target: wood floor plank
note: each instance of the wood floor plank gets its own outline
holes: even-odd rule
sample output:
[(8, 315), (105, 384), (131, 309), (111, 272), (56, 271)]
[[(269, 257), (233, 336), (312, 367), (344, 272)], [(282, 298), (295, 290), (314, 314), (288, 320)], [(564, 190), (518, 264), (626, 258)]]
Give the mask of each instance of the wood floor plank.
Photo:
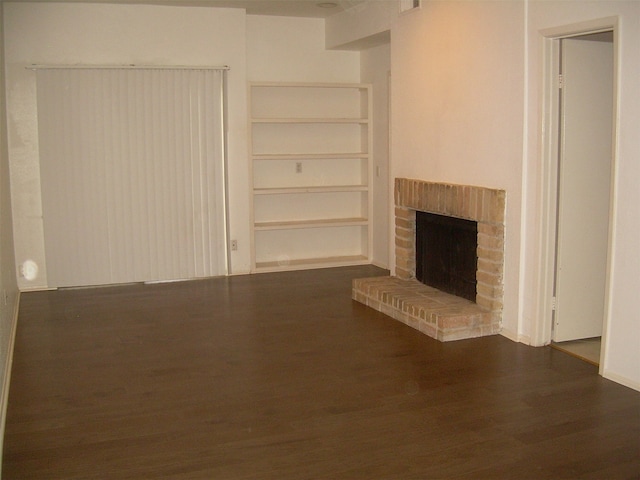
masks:
[(599, 377), (596, 367), (551, 348), (531, 348), (497, 336), (442, 344), (351, 299), (351, 278), (381, 275), (376, 267), (363, 266), (221, 278), (189, 282), (24, 293), (21, 300), (3, 452), (3, 479), (286, 479), (565, 478), (640, 478), (640, 393)]

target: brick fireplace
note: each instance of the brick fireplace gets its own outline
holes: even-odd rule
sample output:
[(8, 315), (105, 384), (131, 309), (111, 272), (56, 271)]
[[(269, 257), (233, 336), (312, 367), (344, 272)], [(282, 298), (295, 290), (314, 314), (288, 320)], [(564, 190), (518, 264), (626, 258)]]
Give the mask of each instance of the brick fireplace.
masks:
[[(353, 298), (438, 340), (448, 341), (494, 334), (499, 332), (502, 319), (503, 298), (504, 246), (506, 191), (481, 187), (429, 182), (414, 179), (396, 178), (395, 183), (395, 237), (396, 277), (379, 277), (353, 280)], [(477, 222), (477, 248), (476, 297), (474, 302), (439, 291), (416, 280), (416, 249), (415, 245), (416, 211), (420, 211), (470, 220)]]

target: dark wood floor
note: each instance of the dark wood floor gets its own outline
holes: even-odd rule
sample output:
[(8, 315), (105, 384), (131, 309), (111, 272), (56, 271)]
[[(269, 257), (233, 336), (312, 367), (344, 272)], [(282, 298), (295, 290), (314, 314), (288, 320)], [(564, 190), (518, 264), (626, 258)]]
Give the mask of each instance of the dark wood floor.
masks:
[(640, 477), (640, 393), (598, 377), (596, 367), (551, 348), (530, 348), (498, 336), (442, 344), (349, 299), (351, 278), (379, 274), (372, 266), (347, 268), (235, 277), (182, 283), (29, 293), (22, 296), (9, 400), (3, 462), (3, 479), (298, 479), (545, 479), (599, 479)]

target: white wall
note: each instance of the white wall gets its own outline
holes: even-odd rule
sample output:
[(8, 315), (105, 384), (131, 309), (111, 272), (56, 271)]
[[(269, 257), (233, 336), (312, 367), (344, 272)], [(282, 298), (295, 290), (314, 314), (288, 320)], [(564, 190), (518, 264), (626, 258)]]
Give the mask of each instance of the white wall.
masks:
[[(249, 81), (352, 83), (360, 83), (360, 56), (358, 52), (325, 50), (324, 19), (248, 15), (247, 20), (247, 77)], [(359, 254), (362, 249), (361, 228), (328, 230), (324, 229), (264, 232), (256, 235), (256, 261), (274, 260), (289, 256), (294, 259), (350, 254)], [(333, 195), (334, 202), (323, 202), (322, 206), (312, 200), (300, 199), (298, 209), (274, 196), (259, 196), (256, 200), (256, 218), (292, 219), (307, 215), (311, 218), (345, 214), (343, 201), (350, 202), (354, 216), (358, 216), (361, 209), (360, 195), (347, 194), (347, 200), (342, 195)], [(322, 169), (329, 165), (335, 167), (335, 163), (310, 160), (302, 162), (302, 174), (296, 179), (289, 176), (294, 170), (294, 162), (269, 162), (269, 175), (265, 171), (265, 161), (255, 164), (256, 182), (273, 185), (292, 184), (312, 184), (320, 178), (330, 183), (340, 178), (343, 172), (324, 173)], [(313, 127), (316, 142), (321, 145), (327, 142), (326, 135), (330, 135), (329, 149), (343, 143), (343, 148), (359, 148), (354, 129), (345, 137), (346, 130), (329, 125), (317, 126)], [(292, 143), (288, 133), (279, 139), (272, 130), (271, 142), (276, 151)], [(341, 110), (345, 105), (328, 96), (322, 106), (333, 112)], [(259, 139), (265, 140), (264, 129), (257, 126), (254, 147), (260, 143)], [(350, 171), (354, 176), (353, 163), (343, 173)], [(295, 151), (304, 151), (306, 147), (297, 147)], [(278, 129), (281, 133), (291, 131), (286, 129)]]
[(360, 82), (360, 61), (358, 52), (338, 51), (325, 50), (324, 19), (247, 15), (247, 80), (252, 81), (324, 82)]
[[(640, 143), (637, 139), (637, 126), (640, 122), (640, 60), (636, 52), (640, 41), (640, 3), (635, 1), (579, 1), (570, 1), (458, 2), (430, 0), (422, 8), (393, 20), (391, 35), (392, 95), (392, 155), (391, 178), (401, 176), (506, 189), (507, 193), (507, 222), (503, 334), (526, 343), (537, 343), (540, 321), (537, 310), (540, 243), (541, 205), (542, 43), (540, 30), (610, 16), (619, 16), (619, 107), (614, 219), (614, 251), (606, 358), (603, 367), (604, 375), (640, 389), (640, 315), (636, 306), (640, 282), (640, 260), (637, 247), (640, 243)], [(232, 258), (234, 274), (249, 271), (249, 196), (246, 142), (246, 80), (360, 81), (360, 66), (357, 52), (326, 52), (321, 20), (247, 16), (242, 11), (171, 7), (19, 3), (4, 4), (9, 148), (17, 263), (32, 257), (44, 267), (36, 133), (34, 75), (23, 67), (32, 63), (230, 64), (229, 81), (230, 130), (231, 236), (239, 240), (239, 249)], [(20, 280), (21, 288), (46, 287), (46, 272), (33, 285)], [(7, 239), (10, 229), (3, 214), (0, 234)], [(329, 44), (358, 41), (349, 35)], [(10, 271), (4, 288), (13, 293)], [(8, 255), (3, 254), (0, 265), (4, 273)], [(5, 195), (0, 206), (7, 208)]]
[(136, 5), (6, 3), (7, 85), (9, 121), (9, 149), (12, 175), (17, 263), (33, 258), (40, 267), (40, 276), (31, 283), (20, 277), (19, 284), (22, 290), (47, 288), (47, 281), (43, 237), (35, 96), (35, 73), (25, 67), (32, 64), (133, 64), (162, 65), (229, 65), (228, 79), (229, 133), (229, 184), (230, 238), (238, 240), (238, 251), (232, 252), (231, 273), (248, 273), (250, 269), (249, 214), (249, 170), (247, 155), (247, 125), (246, 80), (279, 81), (359, 82), (359, 53), (327, 51), (324, 46), (324, 21), (320, 19), (248, 16), (240, 9), (191, 8)]
[[(46, 268), (44, 255), (35, 98), (35, 72), (24, 68), (31, 64), (101, 64), (192, 65), (228, 65), (229, 143), (229, 181), (230, 234), (233, 238), (249, 240), (248, 205), (246, 95), (246, 62), (245, 17), (244, 10), (234, 9), (187, 8), (138, 5), (5, 3), (5, 23), (9, 148), (13, 201), (16, 261), (20, 264), (27, 259), (34, 259), (40, 266), (40, 276), (31, 283), (20, 277), (19, 284), (22, 290), (47, 287)], [(249, 271), (249, 241), (240, 241), (238, 251), (233, 253), (231, 266), (234, 273)]]
[[(537, 239), (541, 213), (538, 207), (543, 155), (540, 145), (542, 117), (540, 109), (543, 100), (542, 71), (542, 31), (550, 29), (566, 30), (567, 26), (578, 25), (615, 16), (619, 23), (617, 70), (618, 80), (618, 119), (617, 158), (615, 162), (613, 225), (614, 229), (608, 329), (605, 333), (606, 353), (601, 369), (604, 376), (640, 390), (640, 314), (637, 306), (640, 289), (640, 193), (640, 141), (637, 136), (640, 121), (640, 57), (637, 52), (640, 41), (640, 2), (632, 1), (580, 1), (580, 8), (576, 8), (575, 2), (557, 1), (550, 2), (530, 1), (528, 16), (528, 80), (530, 85), (528, 99), (528, 140), (525, 176), (534, 187), (528, 192), (527, 201), (529, 211), (527, 229), (527, 238)], [(534, 242), (527, 250), (527, 262), (526, 291), (531, 291), (533, 295), (524, 299), (524, 313), (531, 315), (524, 324), (532, 328), (537, 320), (532, 314), (538, 294), (536, 283), (539, 263), (535, 255), (541, 246)]]
[(366, 49), (389, 41), (389, 30), (398, 15), (399, 7), (397, 0), (377, 0), (359, 3), (344, 11), (329, 17), (326, 21), (326, 43), (328, 49)]
[(394, 245), (390, 222), (393, 207), (392, 202), (393, 182), (390, 173), (389, 144), (389, 75), (391, 67), (390, 28), (398, 16), (399, 8), (396, 0), (381, 0), (361, 3), (328, 18), (325, 27), (327, 48), (338, 49), (359, 50), (361, 55), (361, 82), (373, 84), (373, 203), (372, 224), (373, 246), (372, 258), (373, 263), (384, 268), (391, 268), (390, 254)]
[(392, 97), (392, 177), (406, 176), (429, 180), (503, 188), (507, 191), (505, 283), (503, 335), (525, 343), (540, 344), (541, 325), (549, 321), (538, 308), (541, 242), (542, 210), (542, 160), (543, 63), (541, 30), (612, 16), (619, 16), (619, 97), (616, 183), (615, 187), (613, 265), (611, 277), (610, 316), (606, 338), (606, 356), (601, 367), (604, 376), (640, 390), (640, 317), (637, 306), (637, 293), (640, 289), (640, 193), (640, 144), (636, 128), (640, 121), (640, 59), (636, 51), (640, 42), (640, 3), (633, 1), (582, 1), (456, 2), (430, 0), (419, 10), (399, 17), (391, 31)]
[(522, 139), (523, 135), (524, 4), (520, 2), (470, 2), (428, 1), (421, 8), (400, 16), (391, 33), (392, 97), (392, 176), (503, 189), (507, 192), (504, 312), (503, 331), (515, 339), (521, 332), (518, 322), (519, 314)]
[[(14, 255), (9, 174), (9, 164), (7, 146), (6, 113), (4, 89), (5, 81), (4, 54), (4, 37), (0, 30), (0, 93), (0, 147), (0, 451), (1, 453), (4, 433), (6, 410), (8, 397), (12, 347), (16, 324), (19, 295), (17, 286)], [(3, 6), (0, 2), (0, 25), (2, 24), (3, 12)]]
[(391, 203), (392, 199), (389, 172), (389, 86), (390, 62), (390, 43), (381, 45), (361, 51), (361, 82), (373, 84), (373, 212), (372, 217), (373, 247), (372, 258), (374, 264), (389, 269), (389, 245), (395, 242), (389, 242), (389, 221), (392, 207)]

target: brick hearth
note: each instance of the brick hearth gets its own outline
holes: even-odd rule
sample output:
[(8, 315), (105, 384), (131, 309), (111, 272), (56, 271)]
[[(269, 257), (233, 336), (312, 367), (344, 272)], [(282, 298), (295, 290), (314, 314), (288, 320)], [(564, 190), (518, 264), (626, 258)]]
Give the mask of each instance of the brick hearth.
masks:
[[(442, 341), (456, 340), (494, 334), (499, 332), (502, 318), (504, 255), (504, 229), (506, 198), (505, 191), (480, 187), (427, 182), (400, 178), (395, 180), (395, 230), (396, 276), (353, 280), (353, 298), (358, 301), (409, 325), (432, 337)], [(422, 211), (476, 221), (478, 225), (478, 259), (476, 303), (440, 291), (421, 283), (415, 279), (415, 211)]]

